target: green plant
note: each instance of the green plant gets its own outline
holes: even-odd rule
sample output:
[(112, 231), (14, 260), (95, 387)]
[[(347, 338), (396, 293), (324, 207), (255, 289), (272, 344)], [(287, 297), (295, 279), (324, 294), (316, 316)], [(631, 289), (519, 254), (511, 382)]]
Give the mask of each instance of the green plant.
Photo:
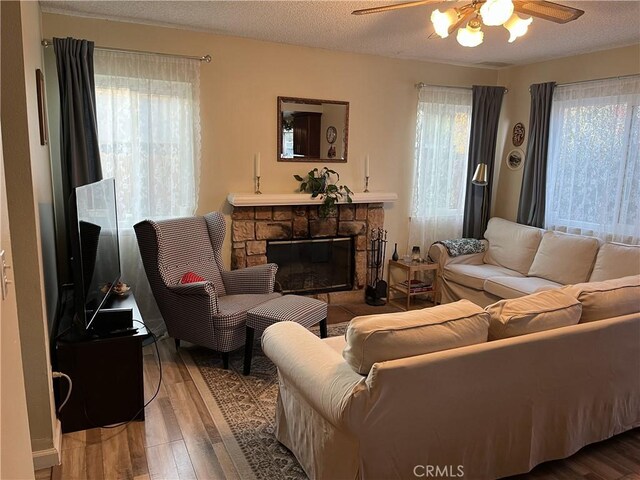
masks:
[[(353, 193), (347, 185), (338, 185), (339, 175), (336, 171), (324, 167), (320, 170), (315, 168), (307, 173), (305, 177), (298, 175), (293, 175), (297, 181), (301, 182), (299, 191), (304, 192), (311, 193), (312, 198), (321, 197), (322, 203), (319, 208), (319, 216), (325, 218), (335, 211), (337, 203), (345, 197), (347, 203), (352, 203), (351, 193)], [(331, 178), (335, 176), (335, 181)]]

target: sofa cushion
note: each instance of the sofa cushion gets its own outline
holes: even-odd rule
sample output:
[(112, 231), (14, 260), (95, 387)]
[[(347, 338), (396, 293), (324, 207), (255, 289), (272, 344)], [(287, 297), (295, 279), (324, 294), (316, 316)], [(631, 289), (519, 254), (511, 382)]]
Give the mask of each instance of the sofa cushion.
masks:
[(599, 247), (599, 241), (595, 238), (548, 231), (544, 235), (527, 276), (541, 277), (562, 284), (573, 284), (587, 281), (592, 268), (595, 257)]
[(545, 230), (534, 227), (519, 224), (495, 217), (489, 220), (484, 236), (490, 243), (484, 259), (485, 263), (504, 267), (526, 275), (532, 263)]
[(581, 302), (583, 307), (580, 322), (582, 323), (640, 312), (640, 274), (627, 277), (599, 282), (591, 282), (567, 286), (560, 289), (565, 293), (572, 296)]
[(361, 374), (367, 374), (374, 363), (403, 358), (480, 343), (486, 342), (488, 333), (489, 315), (481, 308), (466, 299), (454, 303), (405, 312), (357, 317), (351, 320), (346, 333), (346, 346), (342, 354), (353, 370)]
[(450, 280), (461, 285), (483, 291), (485, 279), (496, 276), (510, 276), (523, 277), (520, 273), (503, 267), (486, 264), (481, 265), (463, 264), (450, 264), (445, 267), (443, 275), (445, 279)]
[(489, 339), (492, 340), (517, 336), (578, 324), (583, 307), (577, 299), (559, 290), (549, 290), (540, 292), (514, 299), (502, 300), (489, 306), (485, 309), (490, 315)]
[(552, 281), (537, 277), (524, 277), (502, 276), (488, 278), (484, 284), (484, 290), (503, 299), (507, 299), (516, 298), (533, 293), (541, 289), (549, 290), (562, 287), (562, 285)]
[(626, 245), (614, 243), (605, 243), (599, 248), (595, 264), (589, 280), (591, 282), (595, 282), (623, 277), (640, 274), (640, 246), (632, 245)]

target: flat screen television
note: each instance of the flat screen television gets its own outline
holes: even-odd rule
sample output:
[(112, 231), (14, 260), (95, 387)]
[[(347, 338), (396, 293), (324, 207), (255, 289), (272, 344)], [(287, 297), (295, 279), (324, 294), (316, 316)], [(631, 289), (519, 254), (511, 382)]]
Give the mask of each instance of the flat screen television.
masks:
[(80, 322), (86, 329), (90, 328), (99, 311), (109, 296), (121, 276), (118, 231), (115, 180), (111, 178), (74, 188), (77, 226), (74, 256), (74, 273), (76, 314)]

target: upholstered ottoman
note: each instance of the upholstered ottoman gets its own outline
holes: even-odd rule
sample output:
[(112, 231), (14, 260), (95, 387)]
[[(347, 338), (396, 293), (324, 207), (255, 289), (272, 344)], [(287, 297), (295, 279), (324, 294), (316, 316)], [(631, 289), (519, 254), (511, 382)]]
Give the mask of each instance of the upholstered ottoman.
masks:
[(320, 300), (294, 295), (285, 295), (263, 303), (247, 311), (246, 326), (246, 335), (244, 369), (244, 375), (250, 374), (254, 337), (256, 330), (261, 334), (267, 327), (275, 323), (286, 321), (295, 322), (307, 328), (320, 323), (320, 338), (326, 338), (327, 334), (326, 320), (327, 316), (327, 304)]

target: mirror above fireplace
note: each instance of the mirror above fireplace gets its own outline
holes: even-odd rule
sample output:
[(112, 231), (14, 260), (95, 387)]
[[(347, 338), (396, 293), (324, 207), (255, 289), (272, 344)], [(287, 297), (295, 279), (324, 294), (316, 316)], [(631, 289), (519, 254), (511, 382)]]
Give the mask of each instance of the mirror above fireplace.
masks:
[(312, 99), (291, 97), (278, 97), (277, 160), (289, 162), (321, 162), (325, 163), (340, 162), (347, 162), (348, 138), (349, 102), (341, 101)]

